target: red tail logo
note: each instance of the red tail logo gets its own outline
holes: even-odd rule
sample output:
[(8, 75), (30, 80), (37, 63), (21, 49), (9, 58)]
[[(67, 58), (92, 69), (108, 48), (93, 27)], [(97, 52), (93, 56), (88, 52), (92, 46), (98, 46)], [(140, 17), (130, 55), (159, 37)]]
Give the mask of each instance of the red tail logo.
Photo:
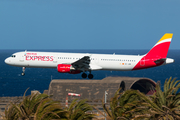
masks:
[(166, 33), (153, 47), (147, 54), (142, 57), (142, 58), (133, 69), (133, 70), (142, 69), (146, 68), (153, 67), (161, 65), (165, 62), (166, 58), (169, 48), (173, 34), (169, 33)]

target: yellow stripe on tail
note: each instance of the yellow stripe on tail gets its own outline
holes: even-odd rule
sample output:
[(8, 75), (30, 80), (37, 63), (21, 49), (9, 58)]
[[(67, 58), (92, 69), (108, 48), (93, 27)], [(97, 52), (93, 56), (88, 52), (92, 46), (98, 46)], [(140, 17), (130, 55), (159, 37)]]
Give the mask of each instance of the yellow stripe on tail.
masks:
[(168, 33), (164, 34), (164, 36), (156, 43), (158, 43), (166, 39), (172, 38), (173, 34), (171, 33)]

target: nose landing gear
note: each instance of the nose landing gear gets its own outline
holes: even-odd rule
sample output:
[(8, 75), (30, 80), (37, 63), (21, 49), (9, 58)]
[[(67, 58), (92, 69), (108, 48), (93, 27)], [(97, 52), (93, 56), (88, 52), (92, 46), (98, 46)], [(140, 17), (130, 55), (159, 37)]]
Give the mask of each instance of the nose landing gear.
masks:
[(21, 75), (24, 76), (25, 74), (25, 67), (22, 67), (22, 71)]

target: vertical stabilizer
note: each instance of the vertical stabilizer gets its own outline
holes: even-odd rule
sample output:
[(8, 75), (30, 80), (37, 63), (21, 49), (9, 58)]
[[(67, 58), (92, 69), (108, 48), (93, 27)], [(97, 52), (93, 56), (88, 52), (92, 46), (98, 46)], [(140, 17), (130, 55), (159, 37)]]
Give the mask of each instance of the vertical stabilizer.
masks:
[[(171, 41), (173, 34), (171, 33), (166, 33), (153, 47), (148, 53), (144, 55), (141, 59), (136, 65), (133, 69), (134, 70), (142, 69), (147, 68), (153, 67), (165, 64), (168, 64), (168, 61), (166, 57), (168, 52)], [(175, 61), (172, 59), (173, 60), (169, 60), (169, 63), (171, 63)]]
[(166, 58), (169, 48), (173, 34), (171, 33), (168, 33), (164, 34), (164, 35), (153, 47), (145, 56), (147, 58)]

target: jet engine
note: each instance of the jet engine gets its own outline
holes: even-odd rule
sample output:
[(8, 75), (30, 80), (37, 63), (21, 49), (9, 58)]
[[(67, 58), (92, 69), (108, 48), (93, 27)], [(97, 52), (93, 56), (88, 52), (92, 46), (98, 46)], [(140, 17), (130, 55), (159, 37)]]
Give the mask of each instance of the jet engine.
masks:
[(58, 72), (63, 73), (76, 74), (81, 73), (81, 71), (79, 70), (75, 70), (75, 69), (72, 65), (68, 64), (58, 64), (57, 69)]

